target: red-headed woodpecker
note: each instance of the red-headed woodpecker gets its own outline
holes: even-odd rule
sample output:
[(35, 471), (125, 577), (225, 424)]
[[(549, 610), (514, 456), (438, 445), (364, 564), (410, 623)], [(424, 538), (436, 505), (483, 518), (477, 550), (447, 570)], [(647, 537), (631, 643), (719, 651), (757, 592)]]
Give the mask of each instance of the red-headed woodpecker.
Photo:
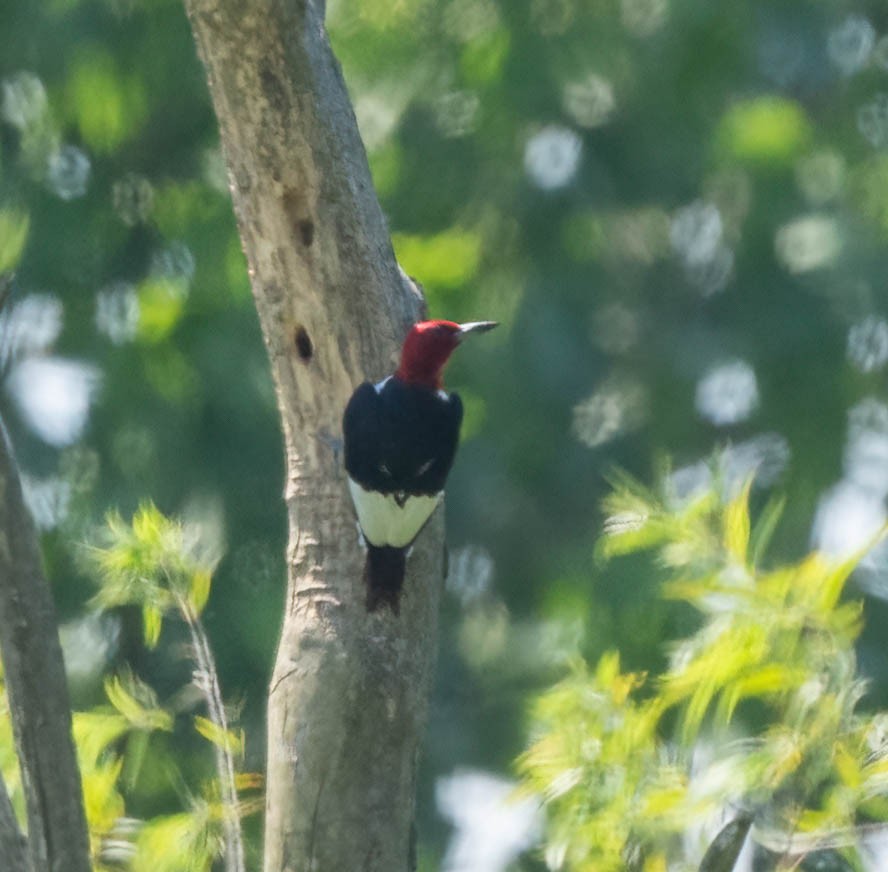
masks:
[(443, 391), (442, 371), (453, 351), (466, 335), (491, 330), (497, 322), (487, 321), (459, 324), (441, 319), (414, 324), (405, 340), (397, 372), (374, 385), (366, 381), (355, 390), (345, 410), (343, 424), (345, 463), (349, 487), (368, 552), (365, 573), (368, 611), (386, 603), (397, 614), (408, 550), (442, 498), (444, 485), (456, 453), (463, 410), (458, 394)]

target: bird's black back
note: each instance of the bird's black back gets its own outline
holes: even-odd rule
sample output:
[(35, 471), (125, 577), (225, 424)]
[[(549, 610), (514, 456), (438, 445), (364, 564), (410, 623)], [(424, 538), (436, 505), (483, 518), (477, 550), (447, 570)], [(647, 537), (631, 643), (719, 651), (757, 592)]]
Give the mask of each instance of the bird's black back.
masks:
[(455, 456), (463, 413), (462, 403), (457, 395), (405, 383), (391, 376), (378, 391), (372, 384), (365, 382), (355, 390), (345, 410), (343, 424), (346, 469), (351, 478), (366, 489), (384, 493), (402, 492), (415, 495), (432, 495), (442, 490)]

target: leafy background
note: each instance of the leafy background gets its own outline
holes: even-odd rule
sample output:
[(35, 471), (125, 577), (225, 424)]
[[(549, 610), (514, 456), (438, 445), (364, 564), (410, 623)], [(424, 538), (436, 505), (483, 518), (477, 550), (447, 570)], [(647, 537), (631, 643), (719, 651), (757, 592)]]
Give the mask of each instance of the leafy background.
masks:
[[(435, 317), (501, 320), (500, 330), (459, 351), (447, 378), (467, 404), (465, 437), (448, 491), (448, 534), (452, 555), (437, 686), (423, 764), (421, 854), (425, 868), (501, 869), (534, 825), (495, 811), (516, 754), (527, 745), (527, 697), (563, 675), (568, 658), (619, 648), (627, 671), (662, 666), (665, 642), (687, 627), (688, 612), (658, 600), (659, 573), (640, 557), (601, 566), (594, 558), (608, 471), (619, 465), (649, 481), (665, 455), (672, 457), (671, 487), (682, 496), (707, 486), (712, 446), (726, 446), (726, 473), (738, 479), (757, 471), (754, 504), (773, 488), (787, 494), (787, 510), (773, 547), (775, 560), (796, 559), (813, 543), (834, 554), (856, 549), (886, 519), (888, 420), (884, 376), (888, 353), (888, 11), (878, 2), (758, 2), (719, 5), (702, 0), (329, 0), (328, 18), (400, 260), (424, 285)], [(212, 110), (179, 0), (0, 0), (0, 270), (17, 263), (15, 288), (2, 322), (0, 411), (15, 441), (61, 614), (77, 706), (98, 702), (107, 663), (127, 662), (167, 697), (189, 680), (189, 665), (176, 651), (185, 630), (167, 627), (158, 652), (144, 649), (138, 612), (102, 621), (84, 617), (96, 585), (76, 555), (108, 508), (129, 516), (144, 498), (201, 525), (204, 538), (223, 554), (205, 617), (228, 699), (239, 705), (250, 767), (261, 770), (264, 697), (284, 596), (282, 454), (272, 390), (233, 218)], [(884, 565), (877, 553), (856, 577), (868, 595), (859, 655), (873, 705), (888, 702)], [(465, 849), (479, 819), (501, 853)], [(173, 788), (158, 776), (141, 812), (164, 806)], [(192, 740), (174, 733), (157, 755)]]

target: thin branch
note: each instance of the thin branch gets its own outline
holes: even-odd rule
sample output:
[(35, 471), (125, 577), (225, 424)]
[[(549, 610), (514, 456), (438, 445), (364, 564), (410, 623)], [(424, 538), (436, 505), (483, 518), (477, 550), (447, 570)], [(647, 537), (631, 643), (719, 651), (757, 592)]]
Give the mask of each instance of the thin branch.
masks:
[(229, 726), (222, 696), (214, 657), (200, 617), (184, 597), (177, 596), (177, 605), (186, 622), (191, 636), (195, 662), (201, 675), (198, 686), (204, 697), (210, 719), (222, 732), (225, 738), (224, 745), (213, 742), (217, 770), (224, 813), (223, 826), (225, 842), (225, 852), (224, 859), (226, 872), (245, 872), (246, 867), (236, 783), (236, 769), (231, 748), (228, 742)]
[(33, 522), (23, 500), (21, 486), (6, 433), (0, 424), (0, 646), (28, 813), (28, 846), (33, 869), (57, 872), (90, 872), (88, 841), (80, 778), (71, 731), (72, 724), (69, 697), (50, 588), (44, 576)]

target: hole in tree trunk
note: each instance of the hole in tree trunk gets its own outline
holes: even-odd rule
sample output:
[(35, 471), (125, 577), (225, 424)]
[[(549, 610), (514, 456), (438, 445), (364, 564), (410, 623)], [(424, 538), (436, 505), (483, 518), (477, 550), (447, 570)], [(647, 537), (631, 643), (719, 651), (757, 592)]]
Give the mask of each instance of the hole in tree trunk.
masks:
[(303, 362), (307, 363), (311, 360), (313, 353), (313, 345), (309, 335), (304, 326), (299, 325), (295, 328), (294, 335), (294, 340), (298, 355)]

